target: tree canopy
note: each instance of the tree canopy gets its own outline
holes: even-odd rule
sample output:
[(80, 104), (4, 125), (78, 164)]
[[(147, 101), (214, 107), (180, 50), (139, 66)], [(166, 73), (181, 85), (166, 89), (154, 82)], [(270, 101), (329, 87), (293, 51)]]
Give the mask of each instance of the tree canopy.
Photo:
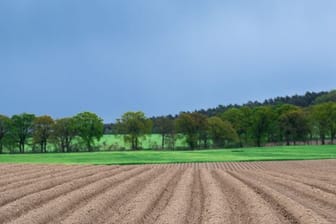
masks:
[(131, 144), (131, 149), (134, 150), (138, 150), (140, 147), (141, 142), (140, 141), (140, 137), (144, 136), (146, 134), (151, 132), (152, 124), (151, 120), (147, 119), (144, 113), (140, 111), (136, 112), (127, 112), (122, 115), (121, 119), (117, 120), (118, 127), (121, 132), (125, 134), (124, 136), (124, 140), (129, 143)]

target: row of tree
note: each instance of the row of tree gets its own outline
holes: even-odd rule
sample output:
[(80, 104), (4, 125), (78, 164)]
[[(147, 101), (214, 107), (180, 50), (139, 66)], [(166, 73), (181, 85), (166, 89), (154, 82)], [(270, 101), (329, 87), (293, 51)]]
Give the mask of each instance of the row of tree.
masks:
[(176, 117), (159, 117), (153, 119), (154, 127), (155, 132), (162, 134), (162, 148), (164, 148), (165, 142), (165, 138), (171, 138), (176, 133), (182, 133), (186, 138), (187, 143), (191, 149), (198, 148), (220, 147), (237, 146), (241, 147), (248, 146), (261, 146), (265, 144), (284, 144), (288, 145), (297, 143), (304, 144), (318, 143), (325, 144), (327, 138), (333, 144), (336, 133), (336, 103), (332, 102), (318, 104), (307, 108), (286, 104), (271, 106), (257, 106), (253, 107), (245, 106), (231, 108), (216, 116), (208, 117), (200, 112), (186, 113), (182, 113)]
[(15, 115), (10, 118), (0, 114), (0, 153), (2, 153), (5, 145), (12, 151), (17, 148), (21, 154), (25, 152), (25, 147), (29, 139), (32, 139), (32, 145), (34, 146), (39, 145), (39, 152), (47, 152), (47, 144), (50, 143), (57, 145), (60, 152), (66, 152), (75, 151), (72, 147), (73, 140), (77, 137), (83, 142), (88, 151), (93, 151), (93, 144), (95, 139), (99, 140), (103, 133), (103, 120), (95, 114), (88, 112), (82, 112), (73, 117), (54, 120), (48, 115), (36, 117), (34, 114), (22, 113), (24, 114)]
[[(289, 104), (284, 104), (272, 106), (245, 106), (230, 108), (215, 116), (207, 116), (199, 112), (181, 113), (177, 116), (165, 116), (147, 119), (143, 112), (126, 112), (113, 126), (116, 133), (123, 134), (125, 143), (129, 144), (130, 148), (134, 150), (140, 149), (142, 137), (151, 133), (161, 134), (161, 149), (174, 149), (176, 140), (180, 137), (184, 139), (190, 149), (205, 148), (260, 146), (267, 144), (311, 144), (312, 142), (325, 144), (327, 139), (333, 144), (336, 133), (336, 102), (327, 102), (308, 107), (301, 107)], [(47, 152), (47, 145), (50, 143), (57, 146), (57, 151), (66, 152), (81, 151), (85, 149), (89, 151), (100, 150), (94, 147), (94, 143), (104, 135), (104, 127), (103, 120), (93, 113), (83, 112), (72, 117), (55, 120), (49, 116), (37, 116), (25, 113), (8, 117), (0, 114), (0, 154), (5, 146), (11, 150), (17, 149), (21, 153), (25, 153), (25, 146), (30, 140), (35, 152)], [(82, 142), (79, 147), (75, 143)]]

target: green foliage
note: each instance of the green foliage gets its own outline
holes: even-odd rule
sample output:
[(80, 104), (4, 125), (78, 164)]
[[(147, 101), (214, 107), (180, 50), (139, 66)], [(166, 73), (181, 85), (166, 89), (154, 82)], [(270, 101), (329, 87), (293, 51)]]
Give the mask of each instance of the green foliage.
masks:
[(46, 152), (47, 150), (47, 142), (50, 137), (52, 134), (53, 129), (54, 121), (50, 116), (45, 115), (45, 116), (36, 117), (34, 120), (33, 125), (33, 142), (39, 144), (41, 152)]
[(76, 127), (75, 120), (74, 118), (62, 118), (56, 120), (53, 129), (54, 129), (53, 136), (54, 141), (58, 146), (61, 152), (71, 152), (72, 150), (72, 142), (76, 135), (77, 135), (77, 131)]
[(168, 142), (168, 146), (172, 149), (174, 148), (175, 142), (175, 123), (173, 119), (172, 118), (161, 116), (163, 117), (159, 117), (154, 120), (155, 123), (153, 124), (156, 128), (156, 132), (160, 134), (161, 136), (161, 149), (165, 149), (165, 146)]
[[(88, 112), (79, 113), (75, 117), (58, 119), (54, 122), (50, 116), (35, 117), (34, 115), (25, 113), (14, 116), (10, 119), (0, 114), (0, 153), (5, 152), (15, 153), (18, 146), (20, 154), (25, 152), (25, 145), (32, 146), (27, 148), (28, 152), (69, 152), (101, 150), (126, 150), (129, 145), (132, 150), (143, 149), (179, 149), (188, 147), (192, 149), (205, 149), (211, 147), (226, 147), (241, 146), (239, 147), (292, 144), (324, 144), (333, 143), (336, 136), (336, 103), (332, 102), (336, 91), (316, 93), (307, 93), (303, 96), (283, 97), (268, 100), (263, 103), (255, 102), (250, 102), (244, 106), (232, 105), (220, 108), (220, 113), (216, 110), (202, 111), (190, 113), (181, 113), (177, 116), (164, 116), (147, 119), (143, 112), (127, 112), (114, 124), (105, 124), (96, 114)], [(313, 101), (324, 102), (310, 107), (301, 107), (297, 105), (311, 105)], [(104, 131), (118, 134), (107, 136), (103, 136)], [(35, 150), (39, 145), (42, 150)], [(218, 116), (207, 116), (213, 113)], [(287, 102), (294, 104), (283, 104)]]
[(224, 121), (218, 117), (210, 117), (212, 118), (208, 118), (208, 131), (214, 147), (225, 147), (226, 145), (234, 143), (238, 141), (238, 136), (236, 132), (229, 121)]
[(232, 108), (224, 112), (221, 116), (222, 119), (230, 122), (235, 130), (238, 136), (239, 142), (240, 147), (243, 147), (244, 144), (248, 144), (248, 137), (249, 131), (251, 124), (251, 118), (252, 110), (248, 107), (242, 107), (240, 108)]
[(294, 144), (298, 141), (305, 141), (309, 131), (308, 121), (306, 115), (302, 109), (298, 108), (292, 108), (285, 111), (283, 111), (280, 116), (279, 119), (281, 131), (286, 141), (286, 144), (289, 145), (291, 140), (295, 143)]
[(0, 153), (4, 152), (3, 151), (4, 142), (7, 137), (9, 137), (9, 133), (11, 129), (11, 122), (10, 118), (4, 115), (0, 115)]
[(260, 147), (267, 137), (267, 135), (273, 121), (272, 118), (273, 116), (271, 107), (267, 106), (261, 106), (263, 107), (258, 107), (253, 110), (251, 120), (251, 132), (252, 138), (257, 146)]
[(325, 138), (328, 133), (331, 137), (331, 141), (333, 142), (336, 132), (336, 103), (328, 102), (330, 103), (325, 103), (314, 106), (312, 110), (312, 116), (315, 122), (319, 132), (320, 137), (322, 144), (325, 144)]
[(12, 126), (11, 131), (11, 135), (13, 142), (15, 142), (19, 145), (19, 149), (20, 153), (24, 153), (26, 141), (31, 136), (33, 128), (33, 122), (35, 118), (35, 115), (26, 113), (22, 113), (24, 114), (16, 115), (12, 116), (11, 121)]
[(95, 139), (99, 140), (103, 135), (103, 128), (104, 130), (103, 120), (96, 115), (96, 114), (89, 112), (83, 112), (78, 114), (74, 117), (74, 121), (78, 136), (81, 138), (86, 145), (86, 146), (89, 152), (93, 151), (93, 144)]
[(336, 90), (333, 90), (331, 91), (326, 94), (320, 96), (315, 99), (314, 104), (319, 104), (329, 102), (336, 102)]
[(123, 114), (122, 118), (117, 120), (117, 124), (119, 129), (121, 133), (125, 133), (124, 138), (125, 141), (131, 144), (131, 149), (134, 150), (138, 150), (140, 146), (141, 142), (140, 141), (140, 137), (144, 136), (145, 134), (150, 133), (152, 126), (152, 121), (146, 118), (144, 113), (140, 111), (137, 112), (127, 112)]
[(208, 136), (207, 128), (208, 128), (207, 120), (206, 116), (198, 113), (181, 113), (177, 119), (176, 122), (177, 129), (178, 131), (186, 136), (186, 141), (189, 146), (189, 148), (193, 150), (194, 149), (199, 146), (199, 143), (203, 143), (204, 148), (206, 148), (207, 144)]

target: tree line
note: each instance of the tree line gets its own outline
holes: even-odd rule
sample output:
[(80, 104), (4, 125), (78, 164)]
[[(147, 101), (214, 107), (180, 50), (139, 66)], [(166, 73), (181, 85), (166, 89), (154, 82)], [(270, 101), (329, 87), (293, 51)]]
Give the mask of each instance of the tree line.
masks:
[(10, 152), (15, 152), (24, 153), (29, 140), (31, 138), (34, 152), (40, 152), (44, 153), (47, 152), (47, 144), (53, 144), (57, 146), (59, 152), (69, 152), (78, 151), (80, 150), (73, 147), (73, 142), (76, 137), (81, 141), (83, 147), (87, 149), (87, 151), (93, 151), (93, 147), (95, 139), (99, 140), (103, 134), (103, 120), (93, 113), (87, 112), (82, 112), (73, 117), (63, 118), (54, 120), (53, 118), (47, 115), (41, 116), (35, 116), (34, 114), (24, 113), (10, 117), (0, 115), (0, 153), (3, 152), (4, 147), (8, 148)]
[(112, 128), (112, 133), (122, 134), (125, 142), (133, 150), (141, 150), (142, 137), (150, 133), (161, 134), (161, 149), (175, 149), (176, 139), (183, 138), (190, 149), (260, 146), (268, 144), (276, 145), (319, 144), (334, 143), (336, 132), (336, 105), (334, 97), (335, 90), (328, 93), (320, 95), (313, 100), (319, 102), (306, 107), (281, 103), (273, 105), (255, 104), (228, 107), (224, 111), (211, 115), (199, 111), (191, 112), (182, 112), (178, 115), (147, 118), (143, 112), (127, 112), (112, 125), (106, 125), (98, 115), (90, 112), (83, 112), (74, 116), (55, 120), (48, 115), (36, 116), (34, 114), (24, 113), (8, 117), (0, 114), (0, 154), (6, 149), (12, 152), (24, 153), (28, 142), (32, 147), (34, 152), (47, 152), (47, 144), (53, 144), (58, 152), (96, 151), (100, 149), (94, 144)]
[(237, 108), (231, 108), (218, 115), (209, 117), (198, 112), (182, 113), (175, 118), (171, 117), (160, 117), (154, 119), (155, 132), (162, 134), (162, 149), (164, 145), (165, 138), (171, 138), (176, 133), (181, 133), (185, 136), (189, 149), (202, 148), (244, 147), (251, 146), (276, 145), (319, 144), (334, 143), (336, 132), (336, 102), (327, 102), (308, 107), (301, 107), (289, 104), (285, 104), (273, 106), (258, 106), (252, 107), (248, 106), (244, 106)]

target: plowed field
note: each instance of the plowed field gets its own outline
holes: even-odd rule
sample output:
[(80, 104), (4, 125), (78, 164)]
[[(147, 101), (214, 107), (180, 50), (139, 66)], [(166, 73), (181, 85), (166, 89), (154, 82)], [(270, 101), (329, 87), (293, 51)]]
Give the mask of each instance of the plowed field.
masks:
[(124, 223), (212, 223), (256, 223), (336, 223), (336, 160), (317, 161), (220, 163), (210, 163), (122, 166), (88, 166), (66, 165), (22, 165), (6, 164), (0, 165), (0, 223)]

